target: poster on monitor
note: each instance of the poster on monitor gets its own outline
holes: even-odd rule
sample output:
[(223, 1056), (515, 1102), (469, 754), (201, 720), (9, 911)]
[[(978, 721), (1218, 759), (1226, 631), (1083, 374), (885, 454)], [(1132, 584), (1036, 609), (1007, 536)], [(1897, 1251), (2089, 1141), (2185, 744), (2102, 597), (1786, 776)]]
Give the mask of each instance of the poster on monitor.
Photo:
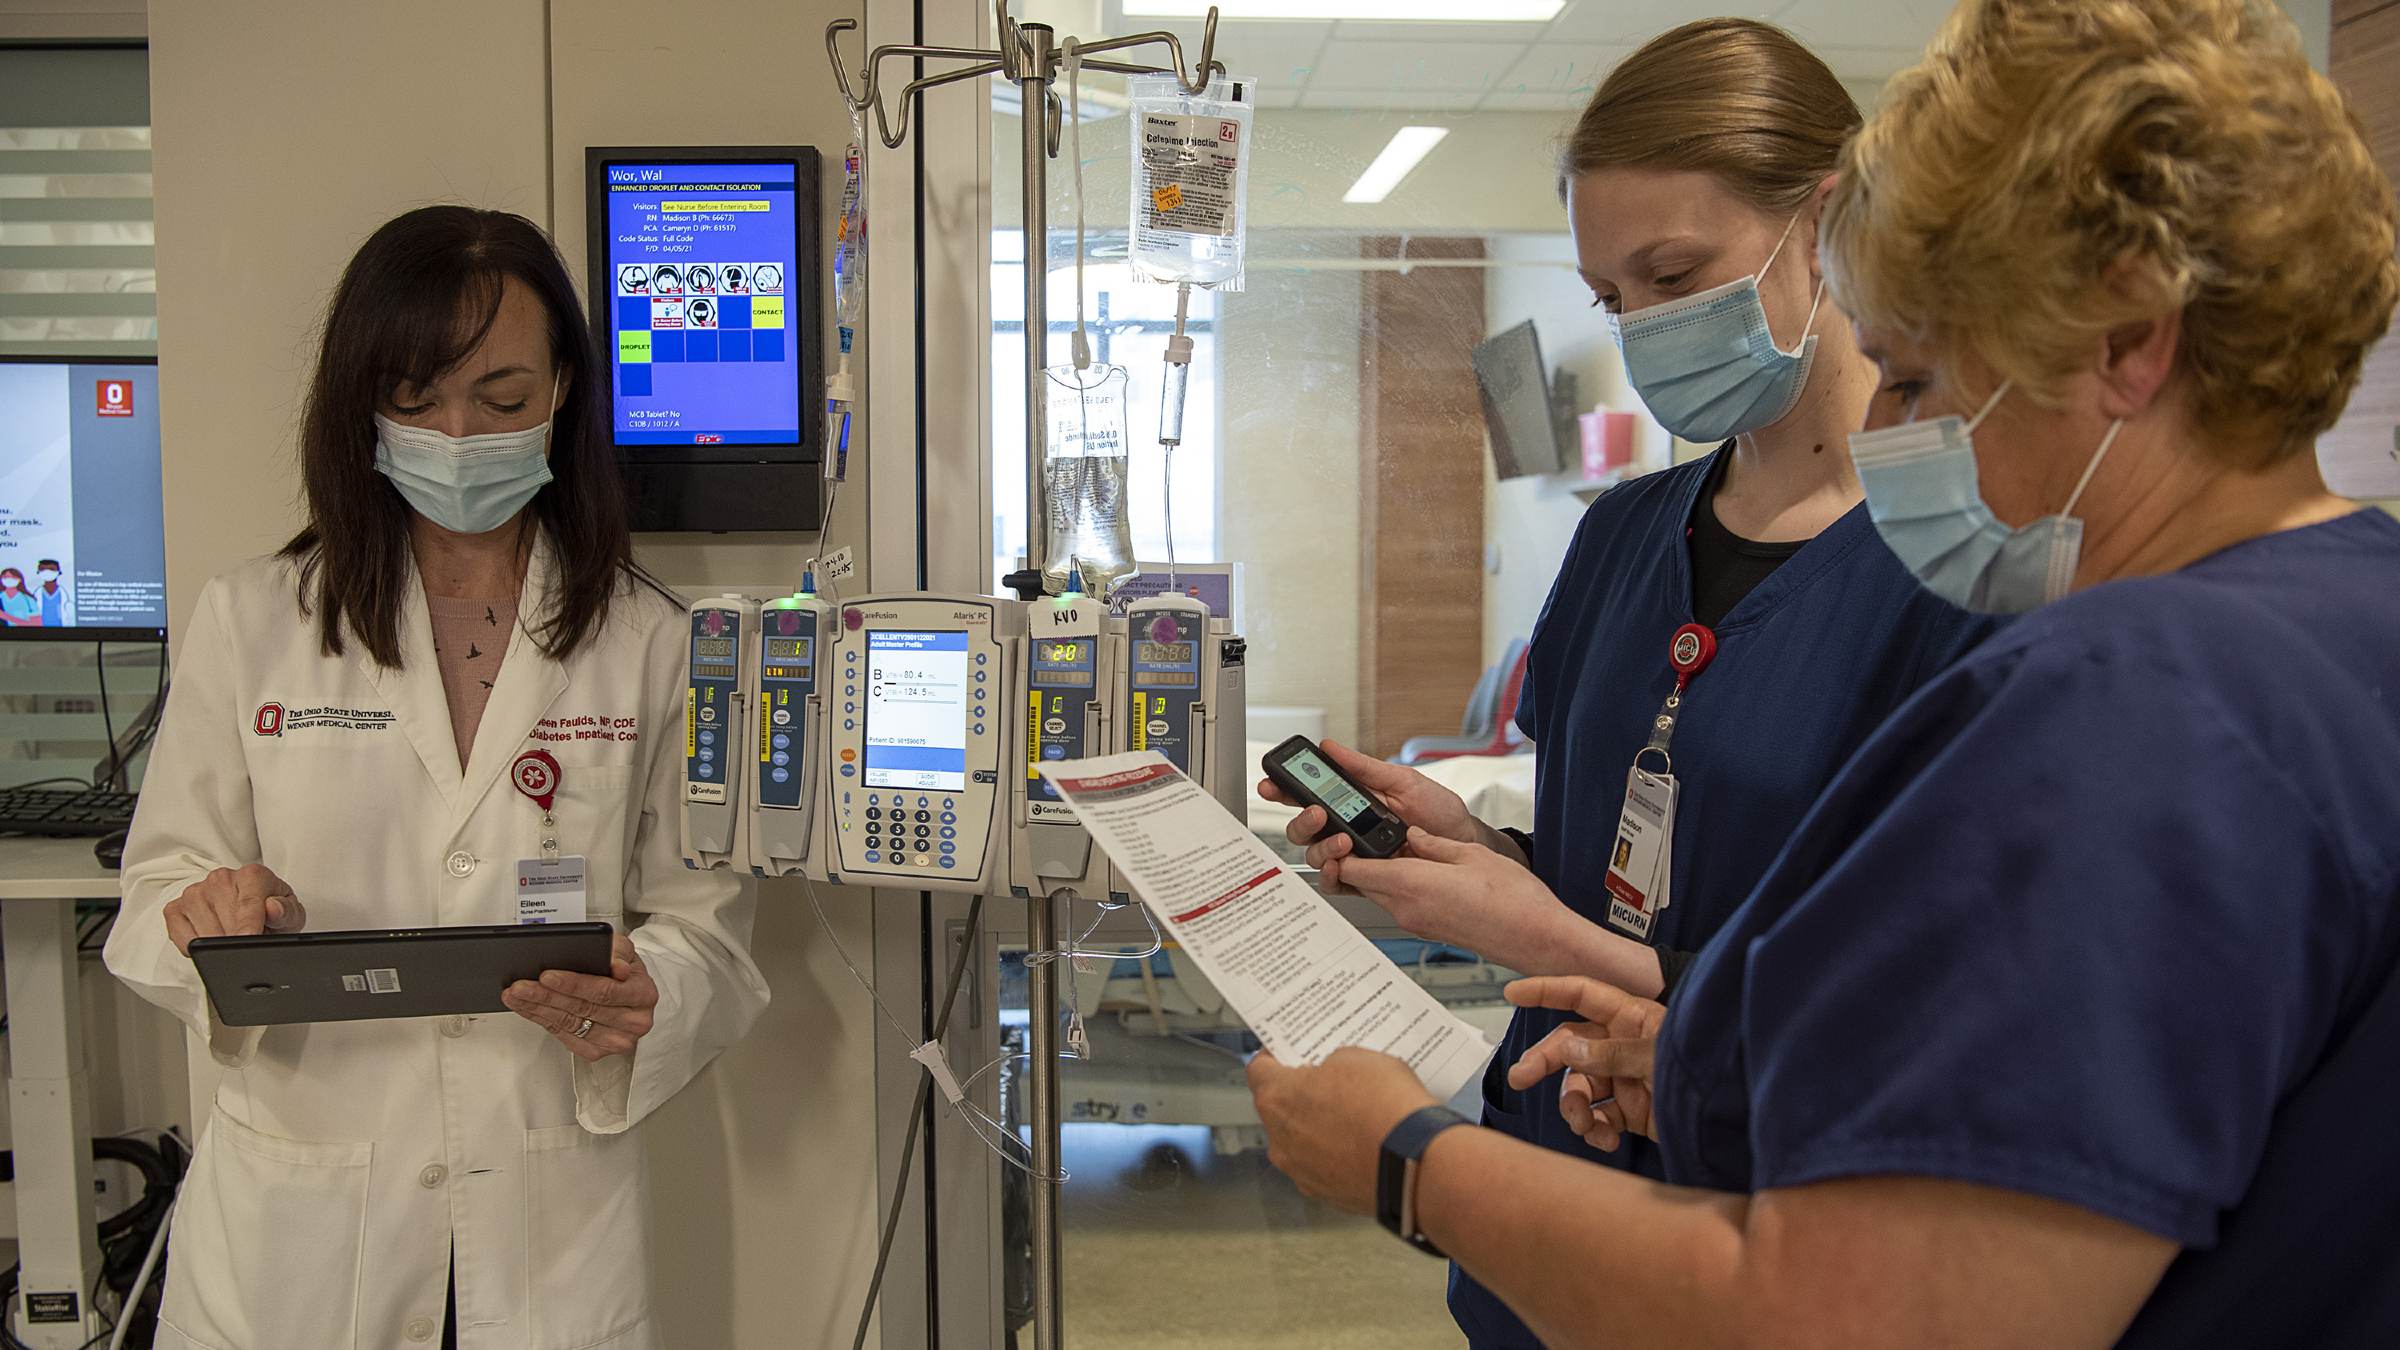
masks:
[(108, 362), (67, 358), (12, 357), (0, 360), (0, 640), (23, 637), (148, 638), (164, 633), (166, 601), (156, 367), (151, 361)]

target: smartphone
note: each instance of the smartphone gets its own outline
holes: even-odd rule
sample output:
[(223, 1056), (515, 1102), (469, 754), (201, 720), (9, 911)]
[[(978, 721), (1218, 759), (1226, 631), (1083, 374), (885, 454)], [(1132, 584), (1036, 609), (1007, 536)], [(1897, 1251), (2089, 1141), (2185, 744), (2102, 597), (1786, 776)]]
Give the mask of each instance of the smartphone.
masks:
[(1350, 835), (1358, 855), (1381, 860), (1396, 855), (1407, 841), (1406, 824), (1384, 808), (1373, 795), (1340, 772), (1318, 746), (1304, 736), (1292, 736), (1265, 755), (1262, 766), (1269, 779), (1299, 804), (1323, 806), (1332, 822), (1323, 839), (1336, 831)]

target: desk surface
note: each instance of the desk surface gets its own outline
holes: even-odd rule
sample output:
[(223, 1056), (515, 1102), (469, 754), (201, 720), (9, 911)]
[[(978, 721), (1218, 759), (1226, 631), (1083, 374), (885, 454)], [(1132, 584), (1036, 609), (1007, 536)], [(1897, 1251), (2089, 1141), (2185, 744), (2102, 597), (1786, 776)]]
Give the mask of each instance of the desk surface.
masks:
[(116, 899), (119, 895), (120, 873), (100, 867), (94, 854), (95, 838), (0, 837), (0, 901), (84, 899)]

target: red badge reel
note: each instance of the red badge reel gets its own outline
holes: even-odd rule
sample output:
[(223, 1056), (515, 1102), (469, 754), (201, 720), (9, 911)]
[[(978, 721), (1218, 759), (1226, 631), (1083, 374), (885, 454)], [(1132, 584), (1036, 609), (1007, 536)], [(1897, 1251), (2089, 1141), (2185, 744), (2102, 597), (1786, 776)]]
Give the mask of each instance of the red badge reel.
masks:
[(545, 859), (556, 861), (559, 852), (553, 808), (556, 794), (563, 779), (563, 772), (556, 758), (546, 750), (536, 749), (521, 753), (512, 765), (511, 778), (516, 789), (542, 809), (543, 838), (541, 842)]
[(1670, 648), (1670, 664), (1677, 674), (1677, 687), (1680, 692), (1710, 664), (1717, 650), (1717, 642), (1713, 631), (1708, 627), (1696, 623), (1685, 625), (1674, 634)]
[(1635, 758), (1638, 767), (1648, 755), (1657, 754), (1664, 773), (1672, 774), (1672, 760), (1668, 749), (1686, 690), (1713, 660), (1717, 650), (1717, 638), (1709, 627), (1693, 622), (1678, 628), (1670, 640), (1669, 663), (1676, 676), (1676, 684), (1654, 722), (1651, 740)]

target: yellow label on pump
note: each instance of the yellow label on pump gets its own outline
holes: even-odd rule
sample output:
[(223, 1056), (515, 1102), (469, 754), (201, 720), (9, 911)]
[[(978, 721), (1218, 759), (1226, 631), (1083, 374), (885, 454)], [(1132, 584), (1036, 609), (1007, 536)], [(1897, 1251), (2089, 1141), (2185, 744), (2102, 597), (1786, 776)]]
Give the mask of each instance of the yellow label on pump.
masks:
[(772, 716), (774, 703), (772, 698), (762, 696), (760, 700), (759, 758), (762, 764), (768, 763), (770, 759), (770, 751)]
[(687, 760), (697, 753), (696, 687), (687, 686), (686, 722), (687, 726)]
[(1150, 696), (1137, 691), (1133, 696), (1132, 749), (1138, 751), (1147, 749), (1148, 703)]
[(1029, 781), (1039, 779), (1040, 750), (1042, 741), (1042, 696), (1039, 690), (1030, 693), (1030, 714), (1027, 726), (1027, 776)]

